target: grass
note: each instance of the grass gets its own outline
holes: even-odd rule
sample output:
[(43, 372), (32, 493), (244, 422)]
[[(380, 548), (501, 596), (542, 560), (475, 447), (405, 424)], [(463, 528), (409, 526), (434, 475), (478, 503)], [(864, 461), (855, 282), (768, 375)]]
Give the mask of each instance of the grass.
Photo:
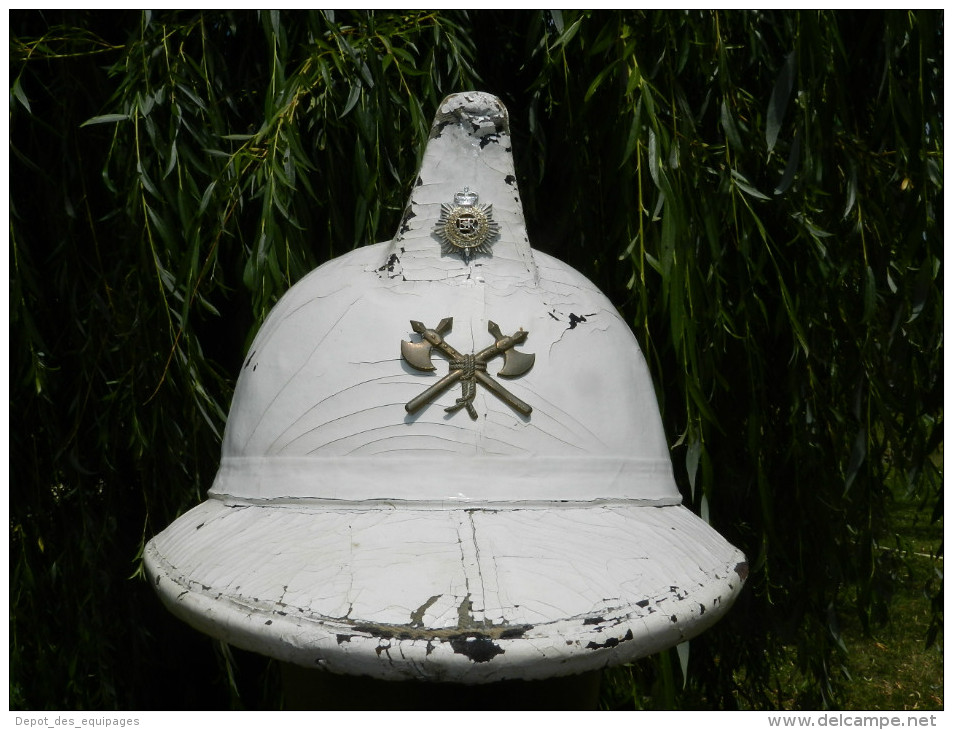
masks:
[(850, 656), (851, 679), (847, 686), (845, 709), (868, 710), (934, 710), (943, 708), (943, 668), (942, 639), (930, 649), (926, 648), (924, 639), (929, 623), (928, 600), (911, 588), (908, 595), (899, 596), (895, 602), (896, 617), (882, 628), (865, 637), (860, 631), (856, 637), (844, 639)]
[(841, 629), (847, 650), (850, 679), (846, 684), (845, 708), (861, 710), (934, 710), (943, 708), (943, 633), (941, 628), (933, 646), (927, 647), (926, 639), (930, 625), (931, 603), (929, 593), (941, 580), (943, 559), (933, 557), (942, 539), (942, 521), (931, 524), (927, 516), (918, 511), (915, 502), (906, 500), (897, 502), (895, 513), (900, 534), (897, 545), (883, 550), (883, 557), (897, 573), (898, 588), (880, 621), (865, 632), (855, 612), (843, 617)]
[[(893, 592), (865, 628), (858, 611), (856, 590), (847, 590), (838, 611), (846, 671), (843, 678), (838, 710), (877, 711), (922, 711), (943, 709), (943, 637), (942, 624), (933, 644), (927, 645), (931, 619), (931, 595), (942, 582), (943, 558), (935, 556), (942, 544), (943, 522), (931, 523), (928, 515), (910, 498), (899, 496), (894, 503), (894, 516), (897, 533), (895, 544), (881, 546), (880, 561), (894, 576)], [(678, 697), (672, 682), (680, 684), (681, 676), (677, 666), (643, 660), (634, 664), (607, 671), (603, 678), (602, 708), (607, 709), (712, 709), (710, 699), (698, 696), (690, 690)], [(798, 671), (794, 646), (785, 648), (786, 659), (778, 671), (776, 701), (782, 709), (823, 709), (819, 707), (806, 707), (798, 701), (806, 680)], [(745, 709), (745, 701), (736, 696), (740, 706)], [(663, 680), (666, 669), (670, 676), (667, 681)]]
[[(844, 603), (838, 607), (838, 621), (845, 651), (843, 661), (845, 669), (838, 710), (876, 711), (938, 710), (943, 708), (943, 637), (942, 624), (931, 646), (927, 642), (931, 621), (931, 595), (942, 582), (943, 558), (937, 556), (943, 537), (942, 520), (931, 524), (929, 515), (911, 498), (901, 494), (899, 489), (895, 491), (893, 515), (896, 534), (893, 545), (880, 545), (879, 568), (893, 574), (892, 586), (881, 586), (885, 593), (882, 604), (864, 627), (859, 609), (856, 589), (846, 590)], [(792, 647), (787, 665), (782, 668), (780, 685), (785, 696), (778, 698), (778, 704), (785, 709), (823, 709), (797, 706), (799, 676)]]

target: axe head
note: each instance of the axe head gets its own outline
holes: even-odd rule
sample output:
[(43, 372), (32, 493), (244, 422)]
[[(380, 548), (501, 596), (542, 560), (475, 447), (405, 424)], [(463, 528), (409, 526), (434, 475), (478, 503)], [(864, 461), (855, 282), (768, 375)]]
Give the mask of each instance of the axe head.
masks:
[(517, 377), (524, 374), (533, 367), (535, 360), (535, 354), (530, 354), (518, 352), (512, 349), (504, 350), (504, 366), (497, 374), (504, 377)]
[(497, 349), (504, 355), (504, 366), (497, 374), (504, 377), (517, 377), (522, 375), (533, 367), (535, 360), (535, 354), (521, 353), (512, 348), (526, 339), (528, 332), (521, 328), (512, 335), (507, 336), (503, 334), (499, 326), (494, 321), (488, 321), (488, 330), (495, 339)]
[(413, 367), (422, 371), (432, 371), (436, 369), (432, 363), (431, 356), (432, 348), (442, 342), (442, 336), (452, 329), (452, 318), (443, 318), (434, 330), (428, 329), (422, 322), (411, 320), (411, 329), (422, 336), (421, 341), (416, 343), (405, 341), (401, 341), (401, 352), (404, 359)]
[(432, 345), (425, 340), (415, 343), (401, 340), (401, 353), (404, 359), (414, 368), (423, 371), (432, 371), (436, 369), (431, 360), (431, 355)]

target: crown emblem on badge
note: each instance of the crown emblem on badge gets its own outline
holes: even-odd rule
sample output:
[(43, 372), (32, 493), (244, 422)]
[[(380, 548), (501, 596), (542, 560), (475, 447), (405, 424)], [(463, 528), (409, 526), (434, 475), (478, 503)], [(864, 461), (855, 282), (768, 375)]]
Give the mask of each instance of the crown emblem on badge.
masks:
[(457, 192), (454, 197), (454, 201), (457, 206), (463, 206), (467, 207), (474, 206), (478, 202), (479, 196), (477, 193), (470, 191), (469, 187), (465, 187), (463, 191)]
[(441, 204), (441, 214), (434, 230), (442, 242), (444, 253), (460, 252), (466, 262), (474, 252), (489, 253), (492, 242), (499, 234), (500, 226), (492, 217), (492, 204), (478, 204), (479, 195), (465, 186), (463, 190), (454, 194), (454, 202)]

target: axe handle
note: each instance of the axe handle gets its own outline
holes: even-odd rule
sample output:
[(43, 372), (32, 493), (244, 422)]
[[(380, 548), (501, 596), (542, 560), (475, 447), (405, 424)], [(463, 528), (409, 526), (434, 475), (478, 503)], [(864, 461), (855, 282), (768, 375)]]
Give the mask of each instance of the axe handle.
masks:
[(486, 373), (482, 371), (477, 371), (473, 374), (486, 388), (512, 408), (525, 416), (529, 416), (532, 412), (533, 408), (511, 393)]
[(461, 360), (465, 357), (448, 343), (444, 340), (442, 340), (434, 346), (441, 350), (447, 357), (453, 360)]
[(520, 330), (513, 335), (502, 337), (495, 342), (481, 351), (475, 356), (478, 361), (484, 362), (500, 354), (506, 355), (507, 351), (513, 347), (522, 343), (526, 338), (529, 332)]
[(445, 376), (410, 401), (405, 405), (405, 409), (408, 413), (413, 414), (429, 403), (461, 378), (463, 374), (463, 370), (452, 370)]

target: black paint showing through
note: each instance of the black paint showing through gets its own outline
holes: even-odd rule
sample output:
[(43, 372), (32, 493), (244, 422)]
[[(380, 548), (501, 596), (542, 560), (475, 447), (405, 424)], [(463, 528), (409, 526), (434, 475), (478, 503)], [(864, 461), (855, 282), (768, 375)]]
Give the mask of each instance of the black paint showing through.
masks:
[(613, 648), (617, 646), (622, 642), (632, 640), (634, 637), (630, 628), (622, 639), (613, 637), (608, 639), (603, 643), (599, 644), (595, 642), (589, 642), (586, 646), (587, 649), (593, 650), (607, 648)]
[(470, 660), (478, 663), (490, 661), (498, 655), (506, 652), (491, 640), (485, 636), (476, 635), (478, 636), (470, 636), (453, 638), (449, 642), (455, 653), (467, 656)]

